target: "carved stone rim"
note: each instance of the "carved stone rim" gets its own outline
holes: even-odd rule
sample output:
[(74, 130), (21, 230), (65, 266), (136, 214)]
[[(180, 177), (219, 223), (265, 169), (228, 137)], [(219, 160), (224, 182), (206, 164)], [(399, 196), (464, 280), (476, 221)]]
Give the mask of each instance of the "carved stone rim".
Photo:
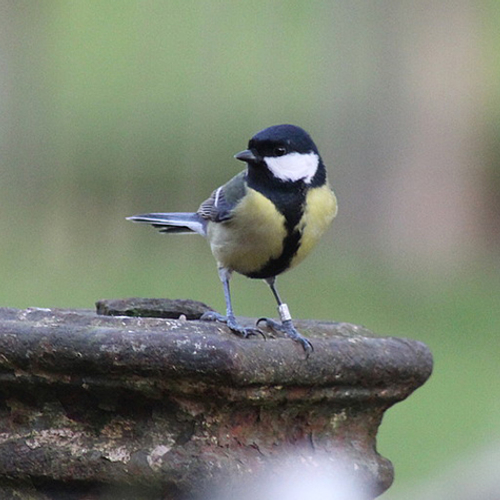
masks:
[(297, 321), (297, 327), (311, 339), (316, 351), (306, 360), (300, 346), (285, 338), (270, 338), (266, 341), (260, 338), (242, 339), (235, 336), (223, 325), (196, 321), (97, 315), (89, 310), (45, 309), (35, 308), (22, 310), (0, 307), (0, 380), (23, 383), (29, 379), (40, 384), (49, 374), (63, 377), (69, 373), (74, 383), (81, 383), (83, 378), (97, 385), (128, 387), (148, 392), (168, 390), (183, 393), (204, 393), (208, 391), (231, 400), (259, 401), (263, 399), (346, 400), (378, 399), (392, 403), (402, 400), (426, 381), (432, 370), (432, 357), (427, 347), (419, 341), (390, 337), (379, 337), (362, 327), (345, 323), (333, 323), (314, 321)]

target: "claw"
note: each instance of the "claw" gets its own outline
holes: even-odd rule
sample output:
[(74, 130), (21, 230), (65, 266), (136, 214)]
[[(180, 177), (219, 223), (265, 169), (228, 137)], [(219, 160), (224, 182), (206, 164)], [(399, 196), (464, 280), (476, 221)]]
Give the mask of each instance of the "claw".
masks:
[(281, 332), (296, 342), (300, 344), (305, 352), (307, 359), (314, 350), (312, 343), (298, 332), (294, 326), (291, 320), (286, 320), (281, 323), (269, 318), (262, 317), (257, 320), (256, 325), (258, 326), (260, 322), (265, 322), (266, 326), (267, 326), (273, 330)]
[(206, 311), (201, 315), (200, 320), (203, 321), (211, 321), (215, 322), (216, 321), (225, 323), (227, 322), (227, 318), (221, 314), (215, 311)]
[(243, 338), (247, 338), (251, 336), (261, 335), (265, 340), (266, 338), (263, 332), (258, 328), (244, 327), (239, 324), (234, 317), (228, 317), (214, 311), (206, 311), (200, 318), (200, 320), (205, 321), (215, 321), (219, 322), (224, 323), (230, 328), (232, 332), (238, 335)]

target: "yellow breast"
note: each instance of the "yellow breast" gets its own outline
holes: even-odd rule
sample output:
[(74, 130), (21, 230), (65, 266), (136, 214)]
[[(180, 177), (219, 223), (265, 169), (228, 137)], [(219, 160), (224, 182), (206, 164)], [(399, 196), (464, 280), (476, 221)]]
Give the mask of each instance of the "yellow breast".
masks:
[(207, 235), (213, 254), (217, 261), (219, 266), (229, 268), (239, 273), (246, 274), (260, 270), (269, 260), (280, 256), (283, 249), (283, 241), (286, 235), (285, 218), (275, 207), (271, 201), (255, 190), (248, 188), (248, 193), (235, 209), (232, 219), (223, 223), (208, 223)]
[[(207, 234), (212, 252), (220, 267), (228, 268), (242, 274), (251, 274), (259, 271), (272, 259), (276, 259), (283, 253), (283, 243), (287, 234), (284, 216), (279, 212), (271, 201), (255, 190), (248, 188), (248, 193), (235, 209), (232, 217), (229, 221), (221, 223), (208, 223)], [(337, 213), (337, 202), (334, 194), (328, 185), (310, 189), (307, 194), (304, 214), (297, 229), (301, 232), (300, 247), (290, 263), (290, 268), (301, 262), (315, 246)]]
[(302, 261), (307, 256), (317, 243), (337, 213), (337, 201), (335, 196), (329, 185), (326, 184), (320, 187), (310, 189), (307, 194), (304, 214), (298, 229), (302, 232), (301, 243), (296, 255), (292, 260), (290, 267), (293, 267)]

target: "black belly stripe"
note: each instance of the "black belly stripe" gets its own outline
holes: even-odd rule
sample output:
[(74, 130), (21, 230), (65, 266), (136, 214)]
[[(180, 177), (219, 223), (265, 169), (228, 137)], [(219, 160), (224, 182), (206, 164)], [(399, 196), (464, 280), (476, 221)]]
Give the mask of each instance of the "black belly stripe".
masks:
[(283, 251), (280, 256), (274, 259), (270, 259), (259, 271), (245, 274), (250, 278), (257, 279), (264, 279), (276, 276), (287, 270), (293, 258), (297, 252), (300, 246), (301, 232), (292, 228), (292, 230), (289, 229), (287, 236), (285, 238), (283, 246)]
[(292, 260), (299, 249), (302, 235), (297, 227), (304, 214), (304, 205), (308, 188), (302, 180), (294, 182), (283, 182), (273, 177), (267, 169), (261, 168), (254, 169), (249, 168), (247, 180), (250, 187), (258, 191), (272, 201), (276, 208), (285, 218), (285, 227), (287, 231), (287, 235), (284, 240), (282, 253), (276, 258), (269, 260), (260, 270), (245, 274), (246, 276), (256, 279), (266, 279), (277, 275), (287, 270)]

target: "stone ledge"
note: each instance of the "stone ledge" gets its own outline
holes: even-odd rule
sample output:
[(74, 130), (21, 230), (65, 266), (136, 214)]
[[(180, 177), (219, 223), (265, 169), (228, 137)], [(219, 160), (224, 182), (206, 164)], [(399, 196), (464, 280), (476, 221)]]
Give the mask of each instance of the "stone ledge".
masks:
[(385, 409), (408, 396), (430, 376), (433, 361), (426, 346), (416, 341), (378, 336), (357, 325), (297, 320), (297, 328), (312, 340), (315, 350), (306, 361), (300, 346), (285, 338), (239, 339), (223, 325), (196, 321), (97, 315), (91, 310), (34, 309), (20, 310), (4, 308), (0, 310), (0, 429), (0, 483), (3, 487), (36, 492), (32, 498), (58, 498), (57, 491), (83, 492), (79, 498), (103, 498), (100, 492), (110, 488), (145, 488), (152, 494), (143, 498), (176, 499), (211, 484), (266, 467), (266, 463), (297, 449), (303, 457), (348, 455), (352, 468), (373, 498), (389, 487), (393, 473), (391, 463), (376, 453), (375, 437)]

